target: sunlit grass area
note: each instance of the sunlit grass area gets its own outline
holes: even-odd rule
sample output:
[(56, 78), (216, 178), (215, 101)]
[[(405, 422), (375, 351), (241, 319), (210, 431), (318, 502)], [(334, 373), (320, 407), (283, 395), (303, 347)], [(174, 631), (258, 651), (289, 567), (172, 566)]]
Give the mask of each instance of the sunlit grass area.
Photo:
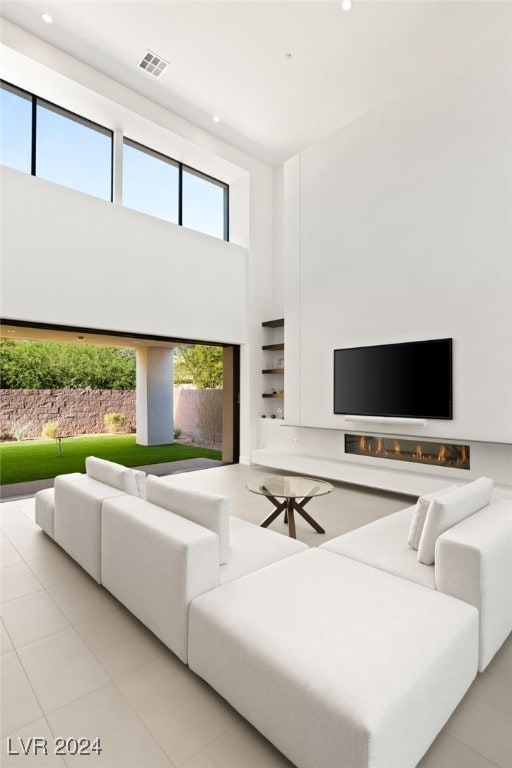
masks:
[(199, 458), (221, 459), (221, 451), (192, 445), (174, 444), (155, 446), (141, 446), (135, 444), (135, 435), (97, 435), (84, 437), (62, 438), (60, 448), (61, 456), (59, 456), (59, 446), (56, 440), (44, 440), (0, 443), (0, 484), (16, 483), (54, 477), (59, 474), (85, 471), (85, 457), (92, 455), (114, 461), (129, 467), (157, 463)]

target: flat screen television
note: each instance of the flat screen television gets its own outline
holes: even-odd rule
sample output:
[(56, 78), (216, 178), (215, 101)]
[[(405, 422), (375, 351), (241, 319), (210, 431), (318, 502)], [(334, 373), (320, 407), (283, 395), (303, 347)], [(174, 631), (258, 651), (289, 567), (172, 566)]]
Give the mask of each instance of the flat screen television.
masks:
[(452, 338), (340, 349), (334, 350), (334, 413), (371, 416), (440, 419), (452, 419)]

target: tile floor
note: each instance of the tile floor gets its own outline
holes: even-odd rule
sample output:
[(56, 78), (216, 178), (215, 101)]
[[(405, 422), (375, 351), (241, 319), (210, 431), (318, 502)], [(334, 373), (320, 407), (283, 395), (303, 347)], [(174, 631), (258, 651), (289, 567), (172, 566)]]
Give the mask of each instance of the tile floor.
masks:
[[(0, 505), (1, 589), (0, 595), (2, 690), (2, 742), (0, 762), (3, 766), (98, 766), (102, 768), (293, 768), (289, 762), (93, 580), (34, 525), (34, 500), (30, 498), (4, 502)], [(508, 640), (484, 674), (480, 675), (422, 761), (418, 768), (508, 768), (512, 767), (512, 639)], [(396, 495), (379, 493), (339, 484), (331, 495), (314, 500), (308, 508), (328, 531), (322, 541), (404, 507), (410, 500)], [(245, 482), (262, 469), (237, 465), (183, 475), (183, 484), (201, 482), (202, 488), (230, 494), (233, 513), (255, 523), (271, 510), (266, 500), (245, 491)], [(55, 738), (101, 738), (102, 755), (57, 757), (51, 748), (47, 756), (8, 755), (9, 748), (18, 752), (31, 736), (46, 739), (52, 748)], [(298, 536), (309, 543), (319, 543), (318, 535), (298, 521)], [(285, 531), (282, 523), (276, 522), (273, 528)]]

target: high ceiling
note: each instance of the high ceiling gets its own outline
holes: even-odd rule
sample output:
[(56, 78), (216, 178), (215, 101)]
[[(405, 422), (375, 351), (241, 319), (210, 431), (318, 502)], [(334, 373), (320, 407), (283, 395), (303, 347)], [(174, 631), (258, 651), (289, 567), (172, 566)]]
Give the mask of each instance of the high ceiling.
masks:
[[(151, 0), (6, 0), (1, 7), (1, 16), (204, 129), (273, 165), (329, 134), (438, 69), (487, 34), (491, 26), (507, 24), (508, 2), (449, 0), (353, 0), (351, 11), (343, 11), (339, 0), (225, 0), (166, 0), (159, 2)], [(137, 67), (138, 62), (148, 49), (170, 63), (158, 80)], [(54, 23), (43, 23), (41, 13), (50, 12)], [(213, 122), (213, 115), (219, 116), (220, 122)]]

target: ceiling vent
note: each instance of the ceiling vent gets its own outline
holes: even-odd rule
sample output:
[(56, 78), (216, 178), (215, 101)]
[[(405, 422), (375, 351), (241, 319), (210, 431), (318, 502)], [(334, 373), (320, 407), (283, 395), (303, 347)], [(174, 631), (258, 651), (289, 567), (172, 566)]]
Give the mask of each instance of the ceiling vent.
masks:
[(168, 65), (167, 61), (149, 51), (148, 50), (139, 62), (138, 66), (150, 74), (156, 77), (159, 77)]

